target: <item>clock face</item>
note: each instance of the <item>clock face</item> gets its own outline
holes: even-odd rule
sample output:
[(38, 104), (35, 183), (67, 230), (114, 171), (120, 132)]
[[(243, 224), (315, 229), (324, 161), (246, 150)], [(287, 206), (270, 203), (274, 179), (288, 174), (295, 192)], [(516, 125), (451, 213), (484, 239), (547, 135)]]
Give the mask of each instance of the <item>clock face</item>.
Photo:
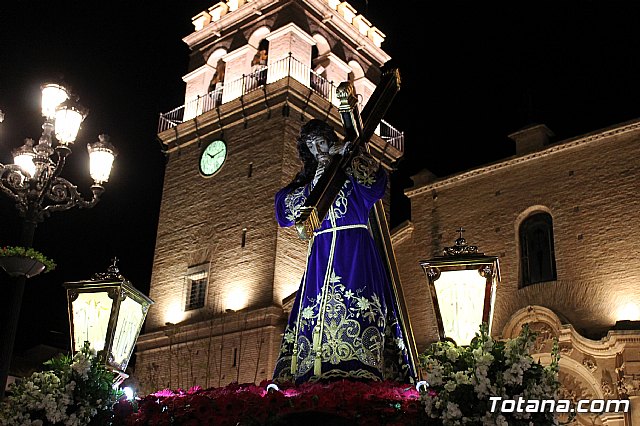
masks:
[(209, 177), (216, 173), (221, 167), (225, 161), (227, 152), (225, 143), (221, 140), (215, 140), (206, 146), (201, 155), (199, 164), (200, 172), (203, 176)]

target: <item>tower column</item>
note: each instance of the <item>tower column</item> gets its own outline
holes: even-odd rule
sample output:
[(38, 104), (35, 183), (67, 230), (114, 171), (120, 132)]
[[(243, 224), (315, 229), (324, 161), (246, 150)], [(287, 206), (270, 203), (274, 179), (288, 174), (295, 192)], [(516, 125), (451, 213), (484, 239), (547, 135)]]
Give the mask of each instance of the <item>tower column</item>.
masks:
[(229, 53), (222, 58), (226, 64), (225, 69), (225, 84), (222, 96), (222, 104), (237, 98), (243, 94), (243, 75), (247, 75), (251, 73), (251, 67), (250, 62), (255, 52), (254, 48), (248, 44)]
[(351, 71), (350, 67), (336, 55), (330, 52), (326, 57), (328, 61), (326, 65), (326, 76), (327, 80), (333, 83), (333, 92), (331, 98), (333, 104), (337, 106), (341, 103), (340, 102), (336, 95), (335, 91), (339, 83), (348, 80), (348, 76)]
[[(267, 79), (267, 84), (279, 79), (284, 76), (289, 75), (299, 81), (306, 86), (310, 86), (310, 80), (311, 54), (312, 46), (316, 43), (314, 39), (292, 22), (274, 31), (265, 38), (269, 41), (269, 67)], [(292, 59), (290, 62), (286, 60), (290, 54)]]

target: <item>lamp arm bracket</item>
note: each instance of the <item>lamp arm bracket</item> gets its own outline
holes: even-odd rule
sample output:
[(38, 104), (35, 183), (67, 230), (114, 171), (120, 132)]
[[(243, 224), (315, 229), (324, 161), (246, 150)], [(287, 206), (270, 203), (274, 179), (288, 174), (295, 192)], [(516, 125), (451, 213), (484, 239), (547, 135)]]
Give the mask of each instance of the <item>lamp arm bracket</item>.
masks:
[(88, 201), (84, 199), (77, 189), (77, 187), (65, 179), (60, 177), (55, 177), (52, 181), (49, 189), (45, 194), (47, 199), (53, 203), (42, 208), (47, 215), (51, 212), (67, 210), (77, 206), (80, 208), (91, 208), (98, 203), (101, 191), (97, 191), (92, 187), (93, 197)]
[(66, 158), (71, 152), (70, 148), (66, 146), (62, 145), (58, 145), (55, 149), (55, 153), (57, 154), (57, 157), (54, 170), (42, 184), (42, 190), (38, 198), (38, 203), (41, 204), (45, 197), (51, 198), (49, 194), (54, 191), (54, 187), (57, 183), (57, 181), (66, 163)]
[(28, 181), (18, 165), (12, 164), (4, 165), (0, 164), (0, 189), (4, 192), (11, 198), (17, 201), (19, 200), (21, 194), (28, 192), (28, 186), (24, 184), (28, 182)]

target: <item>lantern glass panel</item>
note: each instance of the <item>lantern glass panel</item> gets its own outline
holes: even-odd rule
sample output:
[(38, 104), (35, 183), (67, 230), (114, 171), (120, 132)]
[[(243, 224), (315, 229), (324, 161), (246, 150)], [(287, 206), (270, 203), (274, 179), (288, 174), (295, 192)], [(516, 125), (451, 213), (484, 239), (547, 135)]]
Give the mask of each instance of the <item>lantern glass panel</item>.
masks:
[(79, 293), (77, 298), (72, 302), (73, 312), (74, 351), (81, 349), (85, 341), (89, 342), (91, 348), (96, 351), (100, 351), (104, 349), (107, 331), (109, 324), (113, 301), (106, 292), (87, 292), (83, 293)]
[(442, 271), (439, 278), (434, 282), (444, 329), (445, 336), (451, 338), (459, 345), (469, 345), (483, 320), (486, 285), (486, 278), (482, 277), (476, 269), (456, 270)]
[(112, 351), (113, 361), (124, 369), (127, 366), (122, 364), (127, 363), (137, 339), (142, 323), (146, 317), (140, 304), (128, 296), (120, 303), (120, 310), (115, 331)]

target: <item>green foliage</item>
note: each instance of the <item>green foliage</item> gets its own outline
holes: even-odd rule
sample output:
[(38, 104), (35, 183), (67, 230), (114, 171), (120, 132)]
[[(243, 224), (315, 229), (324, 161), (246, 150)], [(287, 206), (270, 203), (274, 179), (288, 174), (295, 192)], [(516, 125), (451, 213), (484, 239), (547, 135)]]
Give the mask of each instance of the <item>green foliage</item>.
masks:
[(19, 246), (5, 246), (0, 248), (0, 256), (10, 256), (25, 257), (37, 260), (38, 261), (45, 265), (45, 273), (51, 271), (55, 269), (57, 265), (54, 261), (48, 258), (41, 253), (32, 248), (27, 248)]
[(24, 380), (11, 386), (9, 395), (0, 405), (0, 425), (76, 425), (80, 426), (108, 424), (113, 416), (112, 406), (124, 395), (121, 390), (113, 388), (115, 374), (107, 370), (106, 368), (91, 350), (87, 342), (80, 351), (73, 356), (61, 355), (44, 363), (48, 370), (34, 373)]
[(501, 341), (493, 340), (489, 334), (487, 326), (483, 324), (469, 346), (456, 346), (454, 342), (444, 341), (435, 343), (420, 356), (420, 362), (426, 374), (429, 388), (421, 394), (426, 412), (432, 418), (441, 420), (443, 425), (482, 425), (487, 424), (525, 426), (532, 424), (549, 425), (558, 424), (555, 414), (548, 412), (534, 413), (502, 412), (498, 409), (491, 410), (492, 404), (500, 408), (500, 403), (492, 402), (489, 397), (499, 397), (505, 400), (557, 400), (557, 394), (560, 384), (558, 380), (559, 354), (555, 341), (550, 365), (545, 366), (531, 357), (530, 351), (537, 337), (526, 324), (517, 338)]

